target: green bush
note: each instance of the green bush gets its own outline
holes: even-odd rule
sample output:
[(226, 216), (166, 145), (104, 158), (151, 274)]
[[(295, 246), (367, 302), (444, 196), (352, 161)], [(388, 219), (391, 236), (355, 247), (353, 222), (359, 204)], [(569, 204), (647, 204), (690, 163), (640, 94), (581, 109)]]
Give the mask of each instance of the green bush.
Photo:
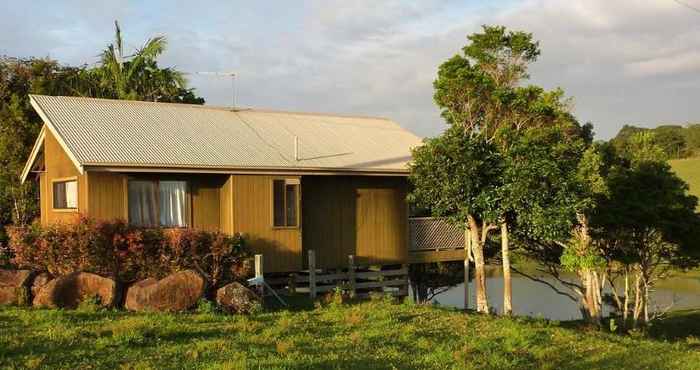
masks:
[(84, 271), (110, 277), (122, 282), (130, 282), (150, 277), (161, 278), (171, 273), (187, 269), (194, 269), (206, 276), (210, 287), (216, 288), (231, 282), (241, 280), (251, 274), (250, 254), (244, 249), (243, 239), (238, 235), (232, 236), (221, 233), (189, 229), (136, 228), (121, 220), (99, 221), (81, 216), (76, 222), (54, 224), (47, 226), (36, 225), (8, 228), (11, 262), (15, 267), (49, 272), (55, 275), (62, 275), (78, 271)]

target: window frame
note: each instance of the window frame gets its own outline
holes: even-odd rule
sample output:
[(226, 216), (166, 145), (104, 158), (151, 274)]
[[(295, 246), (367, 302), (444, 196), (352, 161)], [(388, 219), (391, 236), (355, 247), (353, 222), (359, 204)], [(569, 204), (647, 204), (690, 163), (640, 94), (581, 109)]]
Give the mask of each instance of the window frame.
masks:
[[(71, 177), (55, 178), (50, 180), (50, 201), (51, 211), (56, 212), (75, 213), (79, 212), (80, 202), (79, 196), (80, 192), (80, 186), (77, 175)], [(75, 182), (76, 186), (76, 206), (73, 208), (56, 208), (54, 200), (55, 196), (54, 185), (57, 183), (66, 183), (69, 182)]]
[[(301, 219), (301, 183), (300, 178), (294, 177), (273, 177), (270, 182), (270, 197), (271, 201), (270, 210), (271, 208), (270, 217), (270, 221), (272, 229), (300, 229)], [(274, 190), (275, 181), (284, 181), (284, 210), (283, 218), (285, 225), (281, 226), (275, 225), (275, 188)], [(287, 196), (286, 187), (288, 185), (295, 185), (295, 208), (296, 214), (294, 227), (287, 225), (287, 203), (286, 194)]]
[[(136, 227), (151, 228), (178, 229), (185, 229), (192, 228), (192, 183), (188, 178), (159, 176), (128, 176), (125, 185), (126, 194), (125, 198), (126, 212), (126, 219), (128, 223)], [(145, 226), (132, 223), (129, 217), (130, 213), (129, 206), (129, 181), (146, 181), (155, 183), (156, 189), (156, 203), (155, 216), (157, 221), (157, 225), (151, 226)], [(160, 224), (160, 207), (161, 203), (160, 192), (160, 181), (180, 181), (185, 182), (186, 186), (185, 207), (185, 226), (166, 226)]]

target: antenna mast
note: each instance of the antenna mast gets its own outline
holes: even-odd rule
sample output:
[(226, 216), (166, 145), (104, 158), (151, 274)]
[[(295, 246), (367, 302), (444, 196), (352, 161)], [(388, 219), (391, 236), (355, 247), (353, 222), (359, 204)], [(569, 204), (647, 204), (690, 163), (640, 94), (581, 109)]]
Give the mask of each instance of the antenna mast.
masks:
[(232, 109), (236, 110), (237, 102), (236, 80), (237, 74), (234, 72), (208, 72), (196, 72), (196, 74), (201, 75), (209, 75), (219, 77), (230, 77), (231, 79), (232, 102)]

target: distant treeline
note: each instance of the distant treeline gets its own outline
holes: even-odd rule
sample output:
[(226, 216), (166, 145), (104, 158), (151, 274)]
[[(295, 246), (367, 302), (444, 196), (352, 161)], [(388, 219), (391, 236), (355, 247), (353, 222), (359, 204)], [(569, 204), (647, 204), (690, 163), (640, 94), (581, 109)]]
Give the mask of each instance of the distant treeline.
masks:
[(663, 149), (669, 159), (685, 158), (696, 156), (700, 156), (700, 124), (690, 124), (685, 126), (677, 125), (662, 125), (652, 129), (638, 127), (626, 124), (610, 142), (617, 148), (623, 150), (629, 143), (630, 138), (637, 132), (649, 132), (653, 133), (653, 141)]

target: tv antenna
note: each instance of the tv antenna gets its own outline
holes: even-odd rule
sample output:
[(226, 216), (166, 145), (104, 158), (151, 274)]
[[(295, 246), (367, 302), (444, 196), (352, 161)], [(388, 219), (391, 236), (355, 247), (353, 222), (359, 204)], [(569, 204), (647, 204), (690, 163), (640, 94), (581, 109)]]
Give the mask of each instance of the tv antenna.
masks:
[(236, 109), (237, 98), (236, 83), (237, 73), (233, 72), (213, 72), (205, 71), (203, 72), (196, 72), (196, 74), (201, 75), (208, 75), (218, 77), (228, 77), (231, 79), (232, 109)]

